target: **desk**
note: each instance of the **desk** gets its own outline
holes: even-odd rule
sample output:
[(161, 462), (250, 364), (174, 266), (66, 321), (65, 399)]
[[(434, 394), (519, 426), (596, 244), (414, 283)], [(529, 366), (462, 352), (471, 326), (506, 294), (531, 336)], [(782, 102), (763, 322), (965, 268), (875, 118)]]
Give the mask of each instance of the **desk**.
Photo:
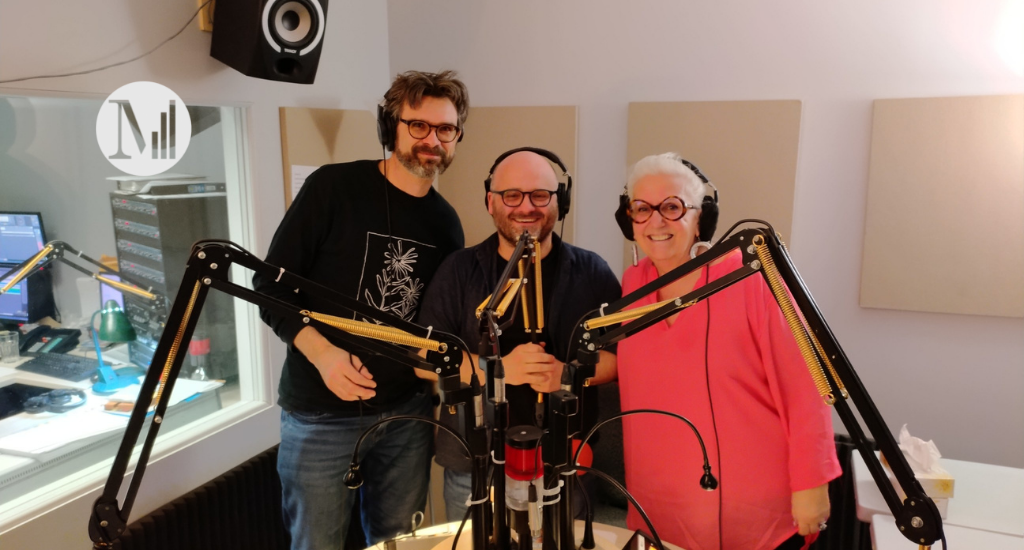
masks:
[[(1024, 537), (993, 532), (954, 525), (944, 524), (944, 531), (948, 547), (952, 550), (1024, 550)], [(919, 546), (904, 537), (894, 523), (892, 516), (880, 514), (872, 517), (871, 526), (872, 546), (874, 550), (918, 550)], [(937, 542), (932, 548), (941, 550), (941, 542)]]
[[(452, 522), (417, 530), (416, 536), (408, 535), (403, 535), (397, 538), (397, 550), (450, 550), (456, 532), (459, 526), (459, 522)], [(609, 525), (595, 523), (593, 527), (595, 543), (595, 550), (621, 550), (633, 535), (633, 531)], [(471, 521), (467, 521), (459, 538), (457, 550), (472, 550)], [(576, 541), (576, 548), (581, 543), (584, 529), (584, 524), (582, 520), (576, 520), (574, 530)], [(367, 550), (386, 550), (385, 542), (380, 542)], [(681, 548), (668, 542), (664, 542), (665, 550), (682, 550)]]
[[(949, 542), (950, 525), (1020, 537), (1024, 537), (1024, 469), (992, 465), (942, 458), (941, 464), (955, 479), (954, 496), (949, 499), (947, 519), (943, 520)], [(876, 514), (887, 515), (895, 530), (895, 523), (860, 454), (855, 452), (853, 459), (853, 470), (858, 520), (871, 523)], [(982, 545), (958, 546), (958, 548), (989, 548)]]
[[(106, 459), (113, 457), (121, 443), (128, 418), (100, 412), (108, 397), (93, 394), (89, 380), (77, 383), (9, 368), (18, 365), (9, 363), (10, 367), (0, 367), (0, 383), (16, 382), (57, 389), (74, 388), (86, 390), (87, 404), (66, 413), (46, 413), (34, 415), (23, 413), (0, 420), (0, 436), (23, 431), (28, 424), (38, 425), (47, 419), (82, 411), (123, 419), (123, 426), (100, 434), (70, 442), (51, 451), (29, 456), (0, 453), (0, 502), (7, 502)], [(178, 404), (169, 409), (161, 429), (165, 433), (206, 416), (221, 408), (219, 392), (199, 393), (195, 398)], [(150, 425), (148, 419), (143, 430), (143, 435)]]

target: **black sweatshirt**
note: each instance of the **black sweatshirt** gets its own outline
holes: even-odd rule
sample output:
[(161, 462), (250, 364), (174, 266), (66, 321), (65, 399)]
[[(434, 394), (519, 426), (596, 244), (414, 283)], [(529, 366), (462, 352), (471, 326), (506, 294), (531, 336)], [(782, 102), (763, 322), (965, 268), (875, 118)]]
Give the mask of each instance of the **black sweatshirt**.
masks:
[[(341, 164), (324, 165), (308, 177), (273, 237), (266, 262), (410, 321), (416, 316), (425, 289), (444, 257), (464, 246), (464, 235), (457, 213), (433, 187), (424, 197), (413, 197), (389, 183), (379, 171), (377, 161), (367, 160)], [(261, 308), (261, 317), (288, 346), (277, 401), (284, 409), (354, 416), (361, 414), (359, 401), (342, 401), (326, 387), (319, 372), (292, 343), (304, 324), (288, 320)], [(425, 384), (411, 369), (379, 356), (364, 361), (377, 384), (375, 397), (362, 403), (367, 414), (390, 410), (410, 397)], [(258, 291), (305, 309), (354, 319), (353, 312), (317, 300), (273, 280), (255, 274), (252, 285)]]

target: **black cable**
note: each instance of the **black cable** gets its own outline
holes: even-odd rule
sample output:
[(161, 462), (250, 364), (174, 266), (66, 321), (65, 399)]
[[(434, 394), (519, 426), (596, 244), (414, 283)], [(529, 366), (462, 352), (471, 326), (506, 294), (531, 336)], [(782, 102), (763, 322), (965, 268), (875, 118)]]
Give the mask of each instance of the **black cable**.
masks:
[[(582, 483), (581, 477), (574, 474), (573, 477), (575, 478), (576, 484), (583, 499), (586, 520), (585, 525), (592, 526), (594, 514), (593, 510), (590, 503), (589, 497)], [(589, 531), (585, 532), (583, 541), (581, 548), (590, 550), (594, 548), (592, 527), (591, 527)], [(590, 546), (587, 545), (589, 542)]]
[(650, 532), (659, 550), (665, 550), (664, 545), (645, 512), (632, 495), (616, 480), (607, 474), (597, 469), (575, 465), (572, 468), (593, 473), (611, 484), (624, 494), (640, 515)]
[[(466, 451), (467, 455), (471, 457), (473, 456), (472, 452), (468, 443), (460, 434), (450, 427), (438, 421), (424, 417), (412, 415), (396, 415), (378, 421), (366, 428), (357, 440), (353, 450), (353, 458), (350, 465), (350, 471), (346, 478), (352, 477), (358, 470), (358, 453), (359, 447), (364, 439), (371, 433), (384, 424), (394, 421), (401, 420), (411, 420), (425, 422), (442, 429), (452, 435), (462, 446)], [(361, 485), (362, 481), (359, 479), (352, 482), (357, 482)], [(345, 479), (346, 485), (348, 485), (349, 480)], [(357, 485), (349, 487), (357, 489)]]
[[(471, 514), (472, 506), (468, 506), (454, 538), (452, 546), (452, 550), (456, 550), (459, 538), (463, 529)], [(491, 481), (486, 487), (485, 494), (490, 495), (493, 484), (493, 464), (488, 469), (485, 477)], [(472, 491), (470, 494), (470, 499), (472, 496)], [(484, 526), (479, 527), (484, 529)]]
[(570, 345), (569, 352), (567, 355), (566, 363), (570, 362), (574, 359), (578, 350), (578, 346), (574, 346), (572, 345), (575, 340), (575, 335), (578, 328), (595, 312), (600, 312), (601, 308), (594, 308), (579, 318), (570, 335)]
[(195, 18), (212, 0), (207, 0), (196, 10), (184, 26), (173, 35), (166, 39), (156, 46), (148, 51), (133, 58), (123, 61), (93, 69), (82, 71), (60, 74), (34, 76), (4, 80), (0, 80), (0, 84), (5, 84), (30, 80), (74, 76), (93, 73), (129, 63), (135, 61), (152, 53), (181, 34), (192, 22)]
[[(709, 368), (709, 355), (710, 317), (710, 296), (706, 301), (707, 317), (704, 354), (705, 372), (705, 376), (709, 406), (710, 409), (716, 448), (716, 469), (719, 473), (719, 482), (721, 482), (722, 472), (720, 460), (720, 446), (710, 387)], [(719, 550), (723, 549), (723, 535), (722, 528), (723, 506), (723, 491), (718, 494), (718, 528)], [(709, 278), (710, 266), (705, 266), (705, 286), (709, 285)]]
[(470, 516), (472, 508), (471, 506), (468, 506), (454, 538), (452, 546), (452, 550), (456, 550), (459, 538), (464, 527)]
[(755, 223), (760, 224), (766, 227), (774, 234), (775, 232), (774, 227), (766, 221), (758, 219), (741, 219), (735, 223), (719, 238), (717, 242), (720, 242), (724, 240), (739, 226), (745, 223)]
[(691, 421), (680, 415), (666, 411), (650, 409), (636, 409), (622, 412), (600, 422), (590, 429), (582, 440), (580, 445), (574, 454), (571, 464), (575, 467), (584, 445), (599, 428), (611, 421), (635, 414), (658, 414), (675, 418), (681, 420), (690, 427), (697, 439), (702, 451), (705, 464), (708, 464), (707, 452), (703, 440), (698, 431)]

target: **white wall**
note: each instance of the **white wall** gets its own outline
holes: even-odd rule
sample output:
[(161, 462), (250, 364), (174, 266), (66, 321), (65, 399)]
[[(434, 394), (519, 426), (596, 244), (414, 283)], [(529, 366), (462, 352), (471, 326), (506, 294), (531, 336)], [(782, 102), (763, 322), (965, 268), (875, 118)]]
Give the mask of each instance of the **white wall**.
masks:
[[(249, 79), (209, 57), (210, 34), (199, 31), (196, 23), (152, 55), (126, 65), (88, 75), (0, 85), (0, 93), (59, 93), (102, 99), (121, 85), (138, 80), (151, 80), (169, 86), (188, 103), (245, 105), (249, 107), (250, 164), (254, 189), (256, 241), (253, 251), (263, 256), (284, 210), (278, 106), (362, 109), (375, 105), (389, 84), (386, 6), (383, 2), (333, 2), (329, 5), (326, 35), (316, 85), (306, 86)], [(82, 70), (134, 57), (176, 32), (198, 6), (194, 0), (100, 0), (92, 2), (68, 2), (64, 0), (41, 0), (34, 2), (0, 2), (0, 81), (24, 76)], [(149, 467), (132, 517), (137, 517), (203, 483), (278, 442), (278, 408), (272, 407)], [(90, 548), (85, 527), (97, 489), (0, 535), (0, 548)], [(275, 381), (265, 397), (270, 404), (276, 399), (276, 384), (285, 351), (269, 330), (264, 329), (264, 345), (269, 351), (268, 367)]]
[[(580, 105), (576, 243), (601, 253), (613, 267), (622, 264), (622, 238), (610, 218), (625, 177), (627, 104), (632, 101), (744, 100), (797, 99), (804, 103), (792, 236), (788, 236), (795, 263), (890, 428), (908, 423), (912, 433), (935, 441), (946, 457), (1024, 467), (1024, 320), (865, 309), (857, 305), (867, 189), (872, 99), (1024, 93), (1024, 7), (1021, 0), (929, 1), (794, 2), (642, 0), (628, 2), (583, 0), (498, 2), (467, 0), (388, 0), (388, 27), (391, 70), (455, 68), (468, 83), (472, 105)], [(941, 269), (943, 261), (957, 261), (954, 252), (920, 269)], [(729, 183), (719, 181), (724, 209), (729, 205)]]

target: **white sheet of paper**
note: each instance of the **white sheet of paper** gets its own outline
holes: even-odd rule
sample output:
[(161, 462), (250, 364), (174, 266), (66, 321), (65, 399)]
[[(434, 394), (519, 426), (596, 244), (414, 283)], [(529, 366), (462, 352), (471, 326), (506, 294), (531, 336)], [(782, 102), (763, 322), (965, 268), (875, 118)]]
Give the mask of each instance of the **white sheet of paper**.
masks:
[(294, 200), (308, 176), (313, 172), (319, 168), (319, 166), (296, 165), (292, 164), (291, 167), (291, 199)]
[(22, 455), (40, 454), (69, 444), (69, 443), (123, 428), (127, 425), (127, 417), (109, 414), (105, 412), (83, 408), (59, 415), (44, 423), (23, 431), (0, 438), (0, 451), (11, 454)]

